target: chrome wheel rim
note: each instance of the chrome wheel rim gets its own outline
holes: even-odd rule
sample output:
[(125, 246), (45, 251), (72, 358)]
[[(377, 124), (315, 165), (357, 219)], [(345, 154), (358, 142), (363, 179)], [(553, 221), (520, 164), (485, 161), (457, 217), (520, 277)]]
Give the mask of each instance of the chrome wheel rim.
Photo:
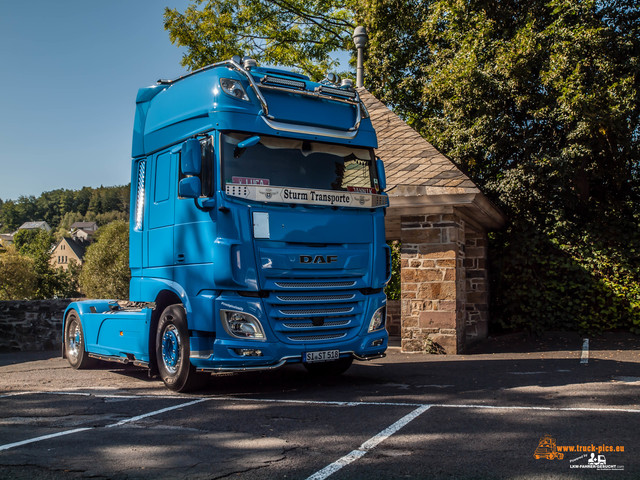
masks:
[(70, 359), (75, 362), (79, 355), (80, 350), (80, 346), (82, 339), (79, 323), (73, 319), (68, 330), (67, 345), (67, 354)]
[(180, 336), (178, 331), (174, 325), (170, 325), (163, 331), (162, 342), (162, 360), (165, 368), (171, 375), (175, 374), (178, 370), (180, 359)]

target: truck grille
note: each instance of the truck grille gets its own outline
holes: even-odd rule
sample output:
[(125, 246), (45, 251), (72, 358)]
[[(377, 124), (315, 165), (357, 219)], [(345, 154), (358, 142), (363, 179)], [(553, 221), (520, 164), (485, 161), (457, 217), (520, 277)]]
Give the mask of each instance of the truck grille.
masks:
[(289, 336), (288, 339), (292, 341), (299, 342), (309, 342), (320, 341), (333, 340), (342, 338), (346, 337), (347, 333), (338, 333), (336, 334), (317, 335), (299, 336)]
[(289, 310), (280, 309), (279, 312), (283, 315), (317, 315), (340, 314), (350, 313), (355, 309), (352, 307), (338, 307), (334, 308), (326, 308), (322, 309), (314, 308), (305, 309)]
[[(348, 290), (340, 292), (306, 290), (298, 293), (290, 292), (285, 293), (280, 291), (272, 292), (265, 300), (268, 315), (274, 332), (281, 341), (288, 343), (311, 342), (315, 343), (330, 342), (340, 339), (349, 339), (355, 337), (361, 328), (366, 298), (363, 294), (356, 290)], [(337, 284), (352, 285), (356, 282), (337, 281), (310, 282), (310, 288), (319, 288), (318, 285), (329, 285), (333, 287)], [(291, 283), (300, 284), (304, 282), (281, 282), (276, 283)]]
[(294, 289), (327, 288), (347, 288), (352, 287), (356, 285), (356, 281), (335, 281), (331, 282), (323, 281), (314, 282), (310, 281), (276, 281), (275, 284), (277, 286), (284, 289)]
[(355, 294), (336, 294), (332, 295), (327, 295), (305, 296), (279, 295), (277, 295), (277, 299), (283, 302), (327, 302), (343, 300), (351, 300), (355, 298)]
[[(288, 322), (281, 323), (287, 328), (294, 329), (308, 329), (315, 328), (312, 322), (300, 322), (296, 323)], [(334, 321), (324, 322), (324, 327), (336, 327), (345, 326), (349, 324), (351, 320), (342, 320), (338, 321)]]

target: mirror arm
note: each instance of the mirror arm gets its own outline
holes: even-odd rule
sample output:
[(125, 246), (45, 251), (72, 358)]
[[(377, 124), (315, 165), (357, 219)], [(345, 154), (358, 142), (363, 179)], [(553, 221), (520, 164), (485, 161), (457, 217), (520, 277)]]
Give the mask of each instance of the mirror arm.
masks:
[[(208, 212), (213, 210), (215, 207), (215, 200), (211, 199), (208, 199), (203, 201), (203, 205), (200, 205), (199, 200), (198, 198), (194, 198), (194, 204), (198, 210), (200, 210), (204, 212)], [(209, 205), (206, 204), (209, 203)]]

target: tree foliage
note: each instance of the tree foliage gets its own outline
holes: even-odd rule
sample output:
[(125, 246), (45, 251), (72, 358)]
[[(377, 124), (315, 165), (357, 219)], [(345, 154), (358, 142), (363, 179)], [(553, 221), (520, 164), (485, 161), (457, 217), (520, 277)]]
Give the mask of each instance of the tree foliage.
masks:
[(183, 13), (169, 7), (165, 11), (165, 26), (173, 43), (187, 49), (182, 60), (182, 65), (195, 69), (220, 61), (229, 59), (234, 55), (248, 55), (264, 64), (276, 64), (296, 68), (316, 79), (322, 79), (326, 72), (337, 67), (339, 62), (331, 55), (338, 51), (354, 49), (351, 36), (355, 26), (353, 15), (354, 1), (339, 2), (334, 0), (252, 0), (248, 1), (234, 0), (196, 0)]
[(33, 266), (33, 260), (29, 257), (18, 252), (14, 246), (9, 246), (4, 253), (0, 254), (0, 300), (19, 300), (32, 298), (35, 294), (37, 286), (37, 278)]
[(130, 275), (129, 266), (129, 232), (128, 223), (123, 221), (115, 221), (105, 226), (100, 228), (96, 234), (96, 240), (87, 249), (84, 260), (84, 264), (79, 279), (79, 284), (82, 292), (89, 298), (106, 298), (123, 299), (128, 297)]

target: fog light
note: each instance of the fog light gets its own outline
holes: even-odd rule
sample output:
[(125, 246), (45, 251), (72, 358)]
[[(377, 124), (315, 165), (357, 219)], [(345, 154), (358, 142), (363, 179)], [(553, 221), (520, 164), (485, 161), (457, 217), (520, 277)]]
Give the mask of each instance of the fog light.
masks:
[(248, 339), (265, 340), (265, 333), (258, 319), (252, 315), (246, 313), (224, 310), (220, 310), (223, 327), (232, 336), (237, 338)]
[(370, 321), (368, 332), (372, 332), (384, 328), (385, 324), (386, 316), (386, 306), (378, 309), (373, 315)]
[(371, 344), (372, 347), (374, 347), (382, 345), (384, 341), (383, 339), (376, 339), (378, 340), (374, 340)]
[(255, 349), (247, 349), (233, 348), (234, 352), (240, 356), (259, 357), (263, 355), (261, 350)]

